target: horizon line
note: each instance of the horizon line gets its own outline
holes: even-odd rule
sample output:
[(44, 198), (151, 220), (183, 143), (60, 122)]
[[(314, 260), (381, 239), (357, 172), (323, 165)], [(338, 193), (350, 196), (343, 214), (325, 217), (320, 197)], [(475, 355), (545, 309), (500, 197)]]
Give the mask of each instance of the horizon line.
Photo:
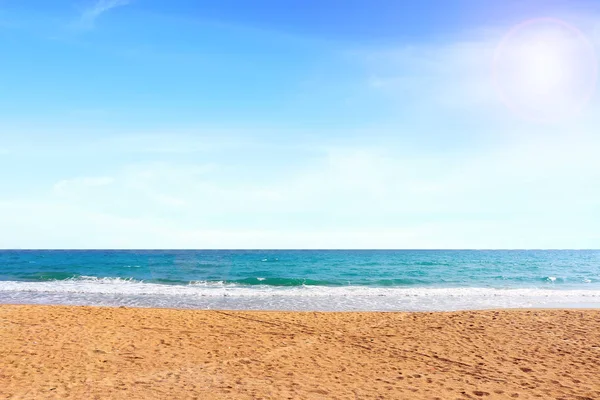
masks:
[(600, 249), (590, 248), (0, 248), (0, 251), (600, 251)]

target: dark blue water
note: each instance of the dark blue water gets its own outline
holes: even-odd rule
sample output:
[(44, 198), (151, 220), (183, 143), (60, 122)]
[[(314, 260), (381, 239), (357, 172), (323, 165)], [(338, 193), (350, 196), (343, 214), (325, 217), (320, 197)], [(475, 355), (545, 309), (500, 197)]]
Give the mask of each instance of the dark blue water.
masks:
[[(478, 251), (474, 250), (448, 251), (441, 250), (339, 251), (241, 251), (212, 250), (206, 251), (162, 251), (0, 251), (0, 302), (37, 302), (89, 304), (121, 304), (155, 306), (210, 307), (220, 305), (230, 308), (353, 309), (409, 309), (398, 298), (439, 295), (439, 301), (450, 302), (457, 297), (470, 295), (487, 296), (484, 303), (476, 304), (469, 300), (471, 309), (479, 305), (493, 306), (487, 297), (551, 297), (545, 304), (515, 304), (537, 306), (548, 305), (566, 299), (579, 305), (600, 293), (600, 251), (587, 250), (579, 251)], [(421, 309), (453, 309), (438, 303)], [(373, 297), (383, 297), (390, 301), (380, 304)], [(364, 305), (364, 296), (370, 298), (370, 307)], [(308, 302), (307, 297), (312, 302), (310, 306), (297, 305)], [(265, 304), (266, 297), (276, 304)], [(350, 301), (354, 306), (339, 306)]]

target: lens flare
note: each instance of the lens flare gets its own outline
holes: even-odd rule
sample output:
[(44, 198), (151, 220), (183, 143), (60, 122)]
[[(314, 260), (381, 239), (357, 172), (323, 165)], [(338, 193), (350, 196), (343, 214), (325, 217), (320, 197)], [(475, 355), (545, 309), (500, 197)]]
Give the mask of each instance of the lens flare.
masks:
[(540, 18), (526, 21), (512, 28), (501, 42), (496, 50), (493, 65), (494, 80), (500, 97), (509, 108), (522, 117), (540, 122), (552, 122), (574, 115), (588, 102), (594, 92), (597, 74), (597, 62), (592, 44), (580, 30), (558, 19)]

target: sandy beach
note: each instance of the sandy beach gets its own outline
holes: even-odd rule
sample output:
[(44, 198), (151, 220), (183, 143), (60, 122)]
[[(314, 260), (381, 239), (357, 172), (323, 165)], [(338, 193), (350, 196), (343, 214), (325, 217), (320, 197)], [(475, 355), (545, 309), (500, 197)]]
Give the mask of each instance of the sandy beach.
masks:
[(463, 399), (467, 398), (572, 399), (600, 399), (600, 310), (512, 310), (436, 313), (331, 313), (198, 311), (189, 310), (4, 305), (0, 309), (0, 398), (16, 399), (70, 398), (75, 399), (247, 399), (262, 398), (285, 399), (305, 398), (310, 399)]

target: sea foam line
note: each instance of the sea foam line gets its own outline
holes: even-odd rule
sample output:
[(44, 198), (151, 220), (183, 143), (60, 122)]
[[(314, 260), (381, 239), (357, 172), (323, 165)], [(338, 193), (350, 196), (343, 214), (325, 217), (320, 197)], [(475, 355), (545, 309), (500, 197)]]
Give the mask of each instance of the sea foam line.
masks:
[(82, 277), (80, 278), (56, 281), (34, 282), (12, 281), (0, 281), (0, 292), (71, 293), (134, 295), (206, 296), (213, 296), (217, 297), (228, 296), (248, 297), (273, 296), (298, 297), (343, 297), (347, 296), (390, 297), (498, 297), (535, 297), (576, 298), (600, 298), (600, 290), (588, 289), (560, 289), (514, 288), (499, 289), (495, 288), (460, 287), (446, 288), (416, 287), (386, 287), (340, 286), (336, 287), (318, 286), (277, 287), (264, 285), (249, 286), (219, 282), (193, 282), (187, 285), (169, 285), (139, 281), (131, 279), (113, 278)]

